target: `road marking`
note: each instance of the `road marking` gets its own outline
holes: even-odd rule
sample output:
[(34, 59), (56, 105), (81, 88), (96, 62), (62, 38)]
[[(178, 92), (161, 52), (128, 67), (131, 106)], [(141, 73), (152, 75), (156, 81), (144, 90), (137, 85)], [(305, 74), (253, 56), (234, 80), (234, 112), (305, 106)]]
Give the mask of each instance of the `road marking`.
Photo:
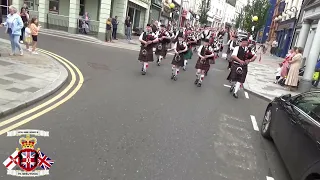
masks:
[(231, 88), (231, 86), (229, 85), (224, 84), (225, 87)]
[(249, 98), (249, 96), (247, 92), (245, 91), (244, 90), (245, 96), (248, 100)]
[(259, 130), (255, 116), (251, 115), (250, 115), (253, 127), (253, 128), (255, 131), (259, 131)]
[[(15, 121), (32, 113), (41, 109), (57, 100), (67, 93), (74, 85), (76, 81), (76, 77), (75, 73), (69, 65), (63, 61), (59, 59), (56, 59), (60, 62), (70, 71), (71, 76), (71, 80), (68, 86), (62, 91), (57, 95), (49, 100), (31, 109), (13, 117), (4, 121), (0, 122), (0, 127), (4, 126)], [(40, 50), (39, 50), (40, 52), (42, 51)]]
[(64, 95), (72, 88), (75, 83), (76, 79), (75, 73), (73, 69), (69, 66), (71, 66), (74, 68), (77, 73), (79, 77), (79, 81), (76, 87), (65, 97), (59, 101), (47, 108), (23, 120), (4, 129), (0, 130), (0, 135), (12, 130), (29, 122), (46, 113), (56, 108), (68, 100), (72, 97), (78, 92), (82, 85), (84, 80), (83, 76), (80, 70), (72, 63), (66, 59), (53, 53), (43, 50), (38, 49), (40, 50), (39, 51), (44, 53), (55, 58), (67, 67), (71, 74), (72, 79), (71, 80), (70, 84), (60, 93), (56, 96), (48, 101), (35, 107), (35, 108), (29, 110), (8, 120), (4, 121), (6, 125), (7, 124), (11, 122), (15, 121), (25, 116), (42, 108), (50, 104)]
[(274, 178), (272, 177), (266, 176), (266, 179), (269, 180), (274, 180)]

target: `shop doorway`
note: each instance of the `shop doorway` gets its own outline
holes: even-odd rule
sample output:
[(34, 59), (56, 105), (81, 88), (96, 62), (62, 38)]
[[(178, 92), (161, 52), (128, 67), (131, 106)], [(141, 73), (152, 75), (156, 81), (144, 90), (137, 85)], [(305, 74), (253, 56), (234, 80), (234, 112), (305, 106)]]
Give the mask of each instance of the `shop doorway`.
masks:
[(133, 29), (138, 28), (140, 28), (140, 24), (141, 10), (131, 7), (128, 7), (128, 15), (126, 16), (129, 16), (132, 23), (132, 27)]

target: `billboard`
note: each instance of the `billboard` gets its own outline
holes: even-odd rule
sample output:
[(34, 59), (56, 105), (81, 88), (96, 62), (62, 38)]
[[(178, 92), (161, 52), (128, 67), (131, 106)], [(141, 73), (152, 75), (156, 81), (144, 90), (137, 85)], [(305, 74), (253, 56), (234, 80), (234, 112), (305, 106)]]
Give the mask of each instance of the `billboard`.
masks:
[(236, 6), (236, 0), (226, 0), (226, 3), (229, 4), (234, 7)]

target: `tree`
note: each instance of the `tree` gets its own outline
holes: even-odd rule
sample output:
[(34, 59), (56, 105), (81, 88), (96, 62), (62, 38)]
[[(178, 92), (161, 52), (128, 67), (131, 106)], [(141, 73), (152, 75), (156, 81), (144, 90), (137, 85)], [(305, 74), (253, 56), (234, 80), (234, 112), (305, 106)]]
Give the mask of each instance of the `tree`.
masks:
[(199, 8), (199, 13), (200, 15), (199, 20), (200, 24), (207, 24), (208, 13), (210, 9), (211, 0), (202, 0), (202, 1)]
[[(244, 28), (242, 29), (253, 34), (254, 35), (265, 25), (265, 21), (266, 21), (269, 9), (271, 6), (269, 0), (253, 0), (252, 3), (248, 3), (243, 9), (243, 15), (240, 14), (237, 19), (239, 21), (239, 27), (240, 27)], [(260, 19), (256, 22), (253, 22), (252, 19), (253, 16), (256, 16)], [(253, 25), (255, 27), (253, 32), (252, 33), (252, 29)]]

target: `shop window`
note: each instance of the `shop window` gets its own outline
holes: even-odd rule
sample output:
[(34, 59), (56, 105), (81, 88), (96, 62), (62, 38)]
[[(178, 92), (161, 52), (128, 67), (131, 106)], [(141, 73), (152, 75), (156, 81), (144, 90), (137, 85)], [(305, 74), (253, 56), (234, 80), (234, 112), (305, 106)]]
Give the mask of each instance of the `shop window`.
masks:
[(35, 10), (35, 0), (25, 0), (24, 3), (25, 4), (26, 4), (29, 10)]
[(80, 0), (80, 8), (79, 15), (82, 16), (84, 15), (85, 11), (85, 0)]
[(59, 13), (59, 0), (49, 0), (49, 11), (52, 13)]

